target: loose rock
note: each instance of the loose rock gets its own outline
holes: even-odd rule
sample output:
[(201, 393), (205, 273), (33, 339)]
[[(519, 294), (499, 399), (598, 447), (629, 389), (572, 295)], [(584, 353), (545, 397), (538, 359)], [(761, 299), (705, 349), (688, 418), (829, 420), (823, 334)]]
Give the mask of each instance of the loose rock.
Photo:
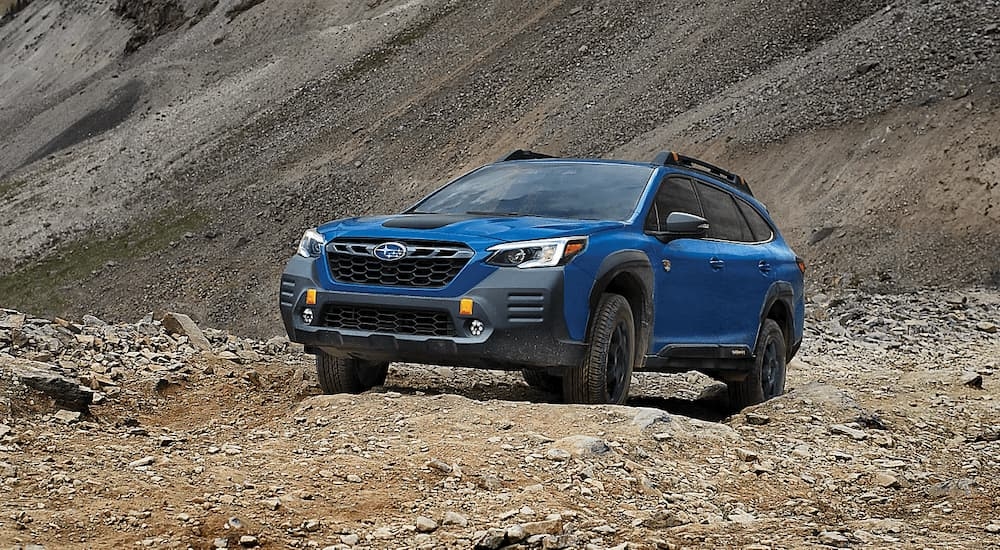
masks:
[(202, 331), (190, 317), (182, 313), (170, 312), (163, 317), (162, 323), (165, 329), (175, 334), (187, 336), (190, 343), (197, 349), (204, 351), (211, 351), (211, 346), (208, 340)]
[(422, 516), (418, 516), (415, 521), (416, 531), (423, 533), (427, 533), (435, 531), (438, 527), (438, 524), (433, 520), (429, 518)]

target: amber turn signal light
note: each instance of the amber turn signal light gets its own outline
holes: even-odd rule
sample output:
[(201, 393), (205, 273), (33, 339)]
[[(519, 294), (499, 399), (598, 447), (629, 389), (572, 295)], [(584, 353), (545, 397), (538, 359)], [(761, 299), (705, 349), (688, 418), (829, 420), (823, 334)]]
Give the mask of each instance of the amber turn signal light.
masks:
[(585, 242), (578, 241), (574, 241), (567, 244), (564, 254), (565, 257), (570, 257), (582, 251), (585, 247)]

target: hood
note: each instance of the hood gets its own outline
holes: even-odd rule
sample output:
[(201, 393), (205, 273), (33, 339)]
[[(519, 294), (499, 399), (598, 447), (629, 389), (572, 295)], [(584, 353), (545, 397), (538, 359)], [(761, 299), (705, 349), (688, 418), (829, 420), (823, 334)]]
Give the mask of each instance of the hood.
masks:
[(364, 217), (339, 220), (325, 224), (317, 229), (327, 238), (350, 237), (358, 238), (419, 239), (469, 242), (478, 241), (506, 242), (583, 235), (623, 226), (623, 222), (609, 221), (577, 220), (521, 216), (513, 217), (474, 215), (404, 214), (391, 216)]

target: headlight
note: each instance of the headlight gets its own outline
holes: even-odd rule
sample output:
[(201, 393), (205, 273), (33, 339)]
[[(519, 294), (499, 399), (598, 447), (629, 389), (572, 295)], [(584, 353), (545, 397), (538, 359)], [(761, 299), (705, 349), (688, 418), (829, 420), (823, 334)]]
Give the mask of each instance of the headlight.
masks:
[(297, 251), (298, 255), (309, 258), (319, 257), (323, 252), (326, 241), (322, 235), (314, 229), (308, 229), (305, 233), (300, 242)]
[(492, 254), (485, 262), (496, 266), (526, 268), (559, 266), (567, 263), (586, 248), (588, 239), (584, 236), (508, 243), (487, 248)]

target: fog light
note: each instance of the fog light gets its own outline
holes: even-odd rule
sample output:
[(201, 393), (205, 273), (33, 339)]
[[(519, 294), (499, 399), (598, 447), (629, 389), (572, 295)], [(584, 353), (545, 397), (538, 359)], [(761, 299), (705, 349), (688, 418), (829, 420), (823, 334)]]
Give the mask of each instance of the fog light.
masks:
[(474, 336), (480, 336), (484, 332), (485, 326), (483, 322), (479, 320), (472, 320), (469, 324), (469, 332)]
[(311, 325), (314, 318), (314, 314), (312, 308), (308, 308), (302, 311), (302, 318), (305, 324)]

